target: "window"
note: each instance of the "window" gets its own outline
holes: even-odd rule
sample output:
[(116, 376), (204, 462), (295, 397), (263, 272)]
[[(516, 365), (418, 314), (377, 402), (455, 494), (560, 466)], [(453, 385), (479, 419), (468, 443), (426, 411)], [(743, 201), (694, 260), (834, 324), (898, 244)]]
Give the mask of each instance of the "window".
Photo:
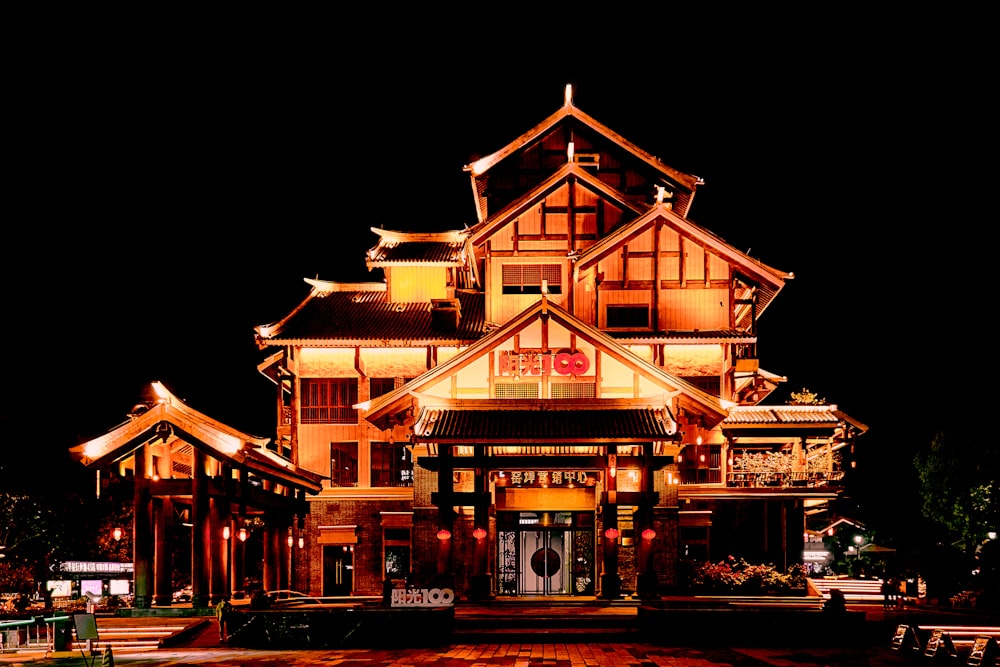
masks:
[(356, 424), (358, 421), (357, 410), (351, 407), (358, 402), (358, 393), (357, 380), (353, 378), (326, 378), (322, 379), (302, 379), (301, 384), (301, 424)]
[(547, 281), (548, 294), (561, 294), (561, 266), (557, 264), (503, 264), (502, 269), (502, 294), (542, 294), (542, 281)]
[(520, 381), (518, 382), (496, 382), (494, 388), (495, 398), (511, 399), (526, 398), (539, 398), (539, 383), (530, 381)]
[(409, 528), (385, 528), (383, 532), (384, 554), (384, 564), (385, 576), (390, 579), (400, 580), (406, 578), (410, 573), (410, 564), (411, 552)]
[(395, 388), (395, 378), (379, 378), (373, 377), (369, 379), (369, 389), (370, 391), (369, 398), (373, 399), (386, 394), (394, 390)]
[(551, 398), (555, 399), (562, 398), (594, 398), (596, 394), (594, 382), (574, 381), (572, 382), (551, 382), (550, 389)]
[(649, 308), (645, 305), (608, 305), (606, 311), (608, 328), (649, 328)]
[(413, 485), (413, 466), (412, 455), (409, 449), (401, 444), (386, 442), (373, 442), (370, 447), (371, 457), (371, 487), (409, 487)]
[(335, 487), (356, 487), (358, 483), (358, 442), (336, 442), (331, 444), (331, 485)]
[(682, 484), (693, 484), (722, 483), (722, 458), (720, 445), (703, 445), (687, 444), (682, 449), (678, 458)]

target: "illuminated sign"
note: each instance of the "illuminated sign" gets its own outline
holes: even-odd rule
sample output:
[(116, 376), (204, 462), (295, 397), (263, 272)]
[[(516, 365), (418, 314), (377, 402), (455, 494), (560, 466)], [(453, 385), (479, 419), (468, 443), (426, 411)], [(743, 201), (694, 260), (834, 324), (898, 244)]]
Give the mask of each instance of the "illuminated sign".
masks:
[(105, 573), (109, 574), (134, 573), (133, 563), (109, 562), (74, 561), (64, 561), (60, 567), (60, 571), (64, 572), (79, 573)]
[(405, 589), (392, 589), (391, 607), (438, 607), (451, 606), (454, 601), (454, 593), (452, 589), (448, 588), (441, 589), (437, 588), (427, 589), (409, 588)]
[(592, 486), (600, 482), (600, 473), (596, 471), (531, 470), (521, 471), (499, 471), (491, 472), (491, 480), (502, 486), (537, 486), (541, 487), (562, 486)]
[(561, 350), (556, 352), (536, 350), (527, 350), (523, 349), (518, 352), (508, 351), (500, 351), (499, 356), (499, 375), (519, 376), (564, 375), (579, 376), (587, 373), (590, 367), (590, 360), (582, 351)]

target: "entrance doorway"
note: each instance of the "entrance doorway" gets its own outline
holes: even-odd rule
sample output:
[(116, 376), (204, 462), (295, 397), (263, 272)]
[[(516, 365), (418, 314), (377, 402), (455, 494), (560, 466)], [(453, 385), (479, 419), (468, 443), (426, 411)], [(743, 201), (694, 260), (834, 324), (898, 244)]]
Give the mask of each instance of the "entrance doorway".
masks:
[(343, 545), (336, 545), (323, 547), (323, 597), (338, 596), (347, 596), (351, 594), (353, 589), (353, 546)]
[(594, 595), (594, 543), (593, 532), (594, 516), (592, 512), (556, 512), (497, 512), (498, 532), (498, 594), (503, 595)]

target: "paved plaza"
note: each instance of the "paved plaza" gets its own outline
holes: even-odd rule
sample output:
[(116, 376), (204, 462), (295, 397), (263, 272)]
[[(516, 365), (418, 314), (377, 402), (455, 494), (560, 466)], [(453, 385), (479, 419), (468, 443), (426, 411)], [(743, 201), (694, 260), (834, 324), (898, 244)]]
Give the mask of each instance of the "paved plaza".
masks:
[[(220, 648), (193, 648), (117, 654), (113, 656), (115, 665), (142, 665), (150, 667), (181, 667), (189, 665), (287, 667), (319, 665), (339, 665), (363, 667), (484, 667), (490, 665), (506, 665), (514, 667), (627, 667), (881, 667), (905, 665), (908, 661), (887, 647), (856, 647), (807, 649), (715, 647), (707, 648), (656, 647), (646, 644), (622, 643), (618, 644), (541, 644), (494, 644), (454, 645), (432, 649), (355, 649), (312, 651), (261, 651)], [(44, 657), (42, 653), (0, 655), (0, 665), (51, 665), (61, 667), (91, 666), (78, 652), (75, 656)], [(101, 656), (96, 656), (95, 667), (102, 664)]]

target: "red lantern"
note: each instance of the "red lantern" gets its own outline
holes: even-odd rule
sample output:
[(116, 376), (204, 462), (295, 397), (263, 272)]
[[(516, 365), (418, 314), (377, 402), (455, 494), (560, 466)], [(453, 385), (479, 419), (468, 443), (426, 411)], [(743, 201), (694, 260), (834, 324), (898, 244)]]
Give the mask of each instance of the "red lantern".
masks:
[(481, 540), (487, 536), (486, 530), (481, 527), (474, 528), (472, 535), (477, 540)]
[(442, 540), (447, 540), (451, 538), (451, 532), (445, 529), (442, 529), (437, 532), (437, 539)]
[(648, 528), (642, 531), (641, 535), (644, 540), (652, 540), (656, 537), (656, 533), (652, 528)]
[(607, 539), (612, 540), (616, 540), (619, 536), (619, 532), (617, 528), (607, 528), (604, 534)]

